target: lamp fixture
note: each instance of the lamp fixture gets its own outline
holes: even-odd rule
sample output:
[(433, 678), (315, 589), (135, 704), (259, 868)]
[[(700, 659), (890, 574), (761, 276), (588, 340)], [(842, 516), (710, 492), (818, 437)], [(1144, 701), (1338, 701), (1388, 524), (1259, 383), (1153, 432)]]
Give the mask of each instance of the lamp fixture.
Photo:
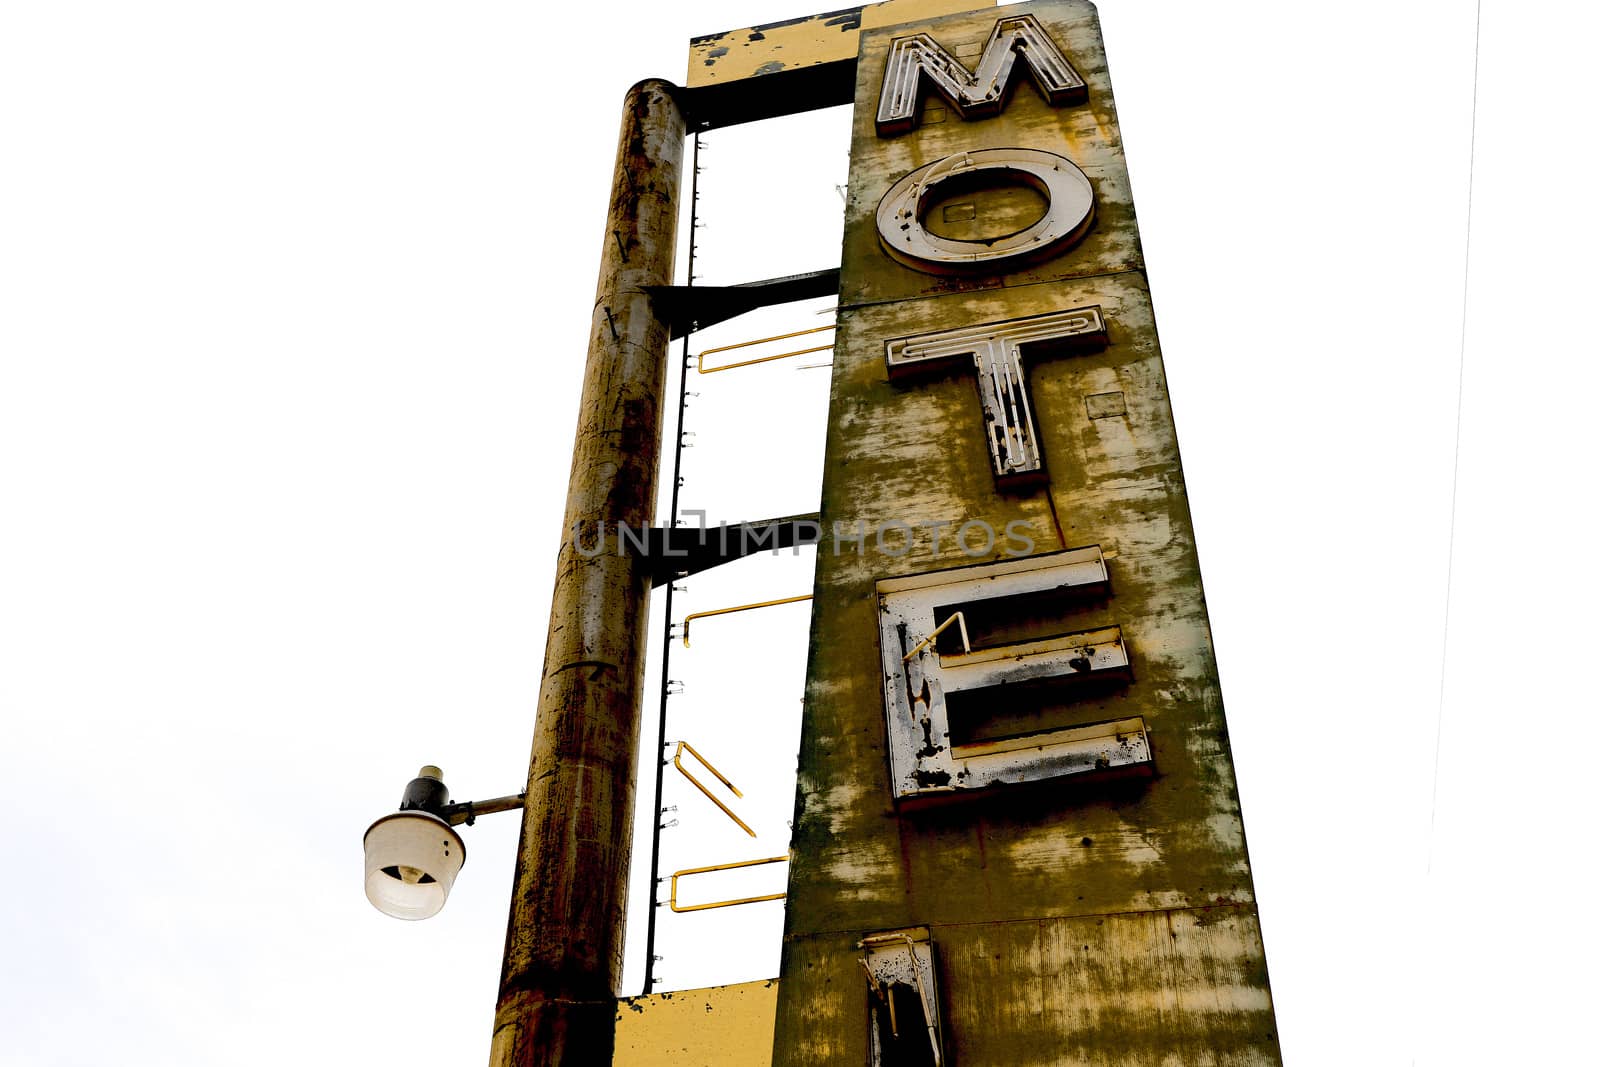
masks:
[(381, 817), (368, 828), (364, 837), (366, 896), (373, 905), (388, 916), (409, 920), (427, 919), (441, 910), (466, 857), (465, 844), (453, 827), (464, 823), (470, 826), (480, 814), (522, 809), (526, 794), (452, 804), (439, 767), (427, 765), (406, 786), (398, 811)]

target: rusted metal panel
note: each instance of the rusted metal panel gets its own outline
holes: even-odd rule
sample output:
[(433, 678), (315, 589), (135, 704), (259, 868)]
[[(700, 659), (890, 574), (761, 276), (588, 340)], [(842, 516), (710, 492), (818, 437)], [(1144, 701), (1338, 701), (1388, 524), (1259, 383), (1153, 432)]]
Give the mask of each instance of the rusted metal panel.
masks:
[(850, 103), (853, 98), (859, 37), (861, 30), (983, 6), (978, 0), (890, 0), (880, 3), (693, 38), (686, 87), (681, 95), (692, 128), (703, 130)]
[(830, 63), (855, 63), (862, 30), (978, 9), (987, 6), (980, 0), (889, 0), (883, 3), (864, 5), (784, 21), (700, 36), (691, 40), (688, 70), (685, 85), (690, 88), (747, 80)]
[(939, 931), (949, 1035), (967, 1063), (1001, 1063), (1023, 1067), (1070, 1064), (1085, 1067), (1152, 1067), (1157, 1064), (1233, 1065), (1266, 1063), (1262, 1050), (1275, 1046), (1275, 1028), (1259, 950), (1259, 930), (1253, 909), (1224, 903), (1199, 908), (953, 928)]
[[(1277, 1044), (1271, 1004), (1259, 951), (1260, 930), (1253, 907), (1221, 899), (1194, 908), (931, 926), (947, 1063), (1033, 1067), (1160, 1067), (1199, 1065), (1241, 1067), (1278, 1062), (1262, 1053)], [(841, 993), (793, 1006), (804, 1021), (780, 1046), (773, 1063), (863, 1064), (872, 1040), (871, 1019), (860, 993), (858, 935), (843, 931), (825, 931), (794, 944), (785, 964), (812, 978), (807, 984)], [(1066, 868), (1057, 877), (1070, 886), (1077, 873)]]
[(946, 361), (960, 356), (973, 361), (996, 477), (1015, 483), (1044, 474), (1044, 461), (1037, 440), (1023, 357), (1103, 345), (1106, 336), (1103, 318), (1098, 307), (1065, 310), (1006, 322), (984, 322), (932, 334), (886, 341), (886, 366), (891, 377), (905, 378), (912, 373), (945, 368)]
[(1099, 419), (1117, 417), (1127, 414), (1123, 394), (1119, 391), (1099, 394), (1094, 394), (1085, 398), (1086, 409), (1090, 419)]
[(921, 167), (985, 150), (1032, 149), (1066, 158), (1085, 175), (1093, 191), (1093, 224), (1071, 252), (1040, 262), (1012, 264), (983, 277), (986, 286), (1013, 286), (1143, 268), (1143, 262), (1104, 52), (1093, 7), (1087, 3), (1040, 3), (1006, 8), (1007, 17), (1032, 12), (1085, 82), (1081, 102), (1048, 103), (1028, 78), (1013, 78), (1014, 90), (999, 113), (966, 121), (926, 121), (936, 114), (943, 119), (949, 106), (937, 93), (921, 95), (920, 113), (925, 119), (897, 136), (879, 137), (876, 118), (893, 39), (923, 31), (969, 65), (977, 62), (996, 25), (996, 11), (949, 16), (914, 26), (865, 33), (857, 73), (851, 176), (846, 209), (845, 265), (840, 299), (845, 305), (899, 299), (967, 288), (970, 280), (937, 276), (902, 264), (873, 264), (870, 270), (849, 270), (849, 264), (866, 265), (880, 239), (873, 219), (886, 194), (900, 179)]
[[(852, 946), (869, 931), (925, 926), (936, 944), (943, 1033), (951, 1063), (1163, 1065), (1180, 1062), (1270, 1067), (1280, 1063), (1238, 802), (1183, 478), (1102, 46), (1092, 6), (1080, 0), (1044, 0), (1007, 9), (1004, 16), (1033, 15), (1085, 83), (1083, 100), (1050, 99), (1023, 77), (998, 114), (957, 122), (939, 93), (922, 93), (918, 123), (881, 137), (875, 119), (893, 39), (923, 32), (972, 70), (996, 30), (993, 11), (862, 35), (813, 617), (774, 1062), (787, 1065), (864, 1062), (871, 1034)], [(908, 706), (937, 679), (947, 704), (965, 690), (944, 685), (959, 672), (1017, 672), (1089, 644), (1116, 651), (1118, 682), (1085, 688), (1047, 729), (1121, 732), (1151, 776), (1070, 775), (1002, 790), (972, 790), (925, 810), (896, 806), (896, 728), (889, 710), (898, 659)], [(884, 251), (875, 215), (885, 193), (918, 168), (980, 149), (1028, 147), (1071, 159), (1092, 186), (1095, 220), (1082, 239), (1025, 264), (943, 275), (911, 267)], [(1023, 361), (1013, 376), (1025, 392), (1044, 476), (1019, 485), (996, 477), (993, 411), (968, 372), (907, 378), (885, 366), (887, 341), (942, 336), (1087, 307), (1097, 310), (1104, 341), (1061, 359)], [(1085, 583), (1099, 589), (1031, 635), (972, 625), (964, 647), (950, 614), (981, 596), (924, 604), (904, 636), (884, 619), (887, 600), (944, 585), (957, 571), (1003, 573), (1018, 543), (1004, 537), (978, 552), (950, 532), (972, 522), (1025, 532), (1031, 557), (1097, 545), (1104, 576)], [(956, 197), (918, 198), (923, 223), (975, 241), (997, 236), (1026, 211), (980, 184)], [(1016, 760), (1019, 717), (975, 726), (947, 705), (948, 746)], [(909, 552), (890, 552), (869, 536), (863, 549), (839, 534), (896, 521), (917, 532)], [(991, 695), (1003, 687), (974, 684), (965, 692)], [(1098, 631), (1104, 644), (1072, 637)]]
[[(787, 918), (787, 953), (815, 932), (929, 924), (942, 941), (942, 924), (1187, 907), (1222, 896), (1248, 903), (1252, 893), (1197, 562), (1148, 295), (1138, 273), (997, 292), (962, 293), (844, 311), (837, 354), (813, 630), (815, 639), (800, 753), (800, 792)], [(1084, 711), (1109, 719), (1138, 716), (1146, 725), (1156, 778), (1058, 795), (1039, 786), (993, 798), (971, 813), (952, 807), (908, 818), (886, 818), (890, 784), (881, 645), (857, 635), (880, 633), (876, 592), (881, 578), (922, 582), (929, 572), (973, 563), (947, 534), (936, 550), (925, 533), (914, 556), (896, 557), (829, 543), (834, 524), (898, 516), (913, 520), (982, 518), (999, 528), (1013, 521), (1027, 522), (1041, 552), (1096, 539), (1108, 561), (1116, 596), (1083, 614), (1084, 626), (1121, 626), (1137, 681), (1112, 699), (1091, 701)], [(959, 379), (905, 387), (889, 380), (881, 357), (886, 336), (1094, 303), (1104, 312), (1109, 343), (1101, 351), (1035, 365), (1030, 380), (1042, 447), (1052, 459), (1049, 490), (1017, 496), (996, 486), (974, 389)], [(780, 1011), (778, 1063), (829, 1063), (798, 1028), (858, 1012), (786, 955), (783, 973), (800, 996), (822, 1000)], [(1089, 419), (1085, 397), (1122, 391), (1127, 413), (1119, 419)], [(1276, 1046), (1264, 1043), (1245, 1063), (1276, 1064)]]
[(777, 978), (733, 985), (659, 993), (620, 1000), (615, 1017), (616, 1045), (612, 1063), (620, 1067), (766, 1067), (770, 1062), (771, 1037), (779, 983)]
[(924, 93), (936, 93), (964, 119), (988, 117), (1002, 112), (1015, 80), (1025, 70), (1040, 93), (1053, 105), (1079, 102), (1084, 96), (1085, 82), (1034, 15), (1023, 14), (998, 18), (972, 70), (928, 33), (897, 34), (890, 46), (876, 112), (876, 127), (881, 136), (901, 133), (914, 127)]
[[(897, 802), (1066, 776), (1150, 770), (1151, 750), (1144, 722), (1138, 716), (1087, 722), (1072, 715), (1087, 682), (1129, 677), (1129, 658), (1120, 627), (1068, 630), (1087, 608), (1109, 593), (1108, 570), (1099, 546), (877, 582), (890, 791)], [(1031, 616), (991, 634), (994, 640), (972, 644), (968, 614), (987, 619)], [(959, 623), (961, 646), (943, 649), (936, 639)]]
[[(874, 213), (880, 243), (888, 255), (913, 270), (934, 274), (990, 273), (1054, 258), (1083, 239), (1095, 220), (1095, 199), (1093, 183), (1071, 159), (1056, 153), (1021, 146), (977, 148), (944, 156), (901, 176), (882, 196)], [(972, 237), (937, 233), (926, 223), (927, 207), (951, 187), (965, 191), (986, 186), (991, 194), (1009, 185), (1032, 187), (1045, 204), (1040, 216), (1021, 226), (992, 226)], [(958, 221), (976, 221), (979, 213), (976, 204), (963, 204)]]

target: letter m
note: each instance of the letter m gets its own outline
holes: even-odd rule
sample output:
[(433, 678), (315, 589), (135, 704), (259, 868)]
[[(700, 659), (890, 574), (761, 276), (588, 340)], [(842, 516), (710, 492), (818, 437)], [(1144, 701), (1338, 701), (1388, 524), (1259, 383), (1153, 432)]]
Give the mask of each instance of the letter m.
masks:
[(1076, 103), (1086, 98), (1086, 84), (1034, 15), (1021, 15), (998, 19), (981, 55), (975, 74), (925, 32), (891, 41), (876, 120), (878, 135), (889, 136), (914, 128), (924, 77), (965, 120), (996, 115), (1002, 110), (1015, 83), (1019, 57), (1042, 95), (1054, 106)]

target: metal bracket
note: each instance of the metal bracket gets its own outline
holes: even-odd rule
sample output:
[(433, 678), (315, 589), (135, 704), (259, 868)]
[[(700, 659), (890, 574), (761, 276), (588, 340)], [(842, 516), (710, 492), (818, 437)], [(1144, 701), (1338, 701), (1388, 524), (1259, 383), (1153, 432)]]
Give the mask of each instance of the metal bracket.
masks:
[(703, 375), (745, 367), (800, 355), (833, 350), (834, 343), (816, 346), (769, 355), (707, 368), (704, 361), (707, 355), (748, 348), (760, 344), (837, 329), (836, 324), (831, 324), (704, 350), (696, 356), (696, 372)]
[(695, 613), (685, 616), (682, 625), (683, 646), (689, 647), (689, 629), (692, 619), (716, 616), (768, 607), (811, 600), (812, 594), (803, 595), (751, 603)]
[[(819, 513), (813, 513), (712, 527), (652, 527), (646, 530), (646, 542), (642, 560), (654, 587), (664, 586), (679, 578), (761, 552), (816, 544), (821, 540), (822, 530)], [(633, 547), (623, 538), (623, 548)]]
[(866, 955), (859, 960), (873, 993), (883, 1005), (889, 1024), (889, 1034), (874, 1033), (873, 1065), (885, 1063), (886, 1040), (901, 1040), (893, 990), (893, 986), (914, 987), (921, 1006), (924, 1024), (933, 1062), (938, 1067), (943, 1063), (943, 1055), (937, 998), (934, 994), (935, 978), (932, 942), (926, 927), (884, 932), (867, 936), (856, 944), (856, 948), (866, 950)]
[(909, 652), (902, 657), (902, 663), (908, 662), (925, 648), (933, 644), (943, 631), (947, 629), (953, 624), (958, 624), (964, 652), (971, 654), (971, 645), (963, 612), (957, 611), (935, 629)]
[(526, 792), (484, 801), (461, 802), (447, 805), (437, 813), (451, 825), (474, 825), (477, 816), (513, 810), (521, 810), (524, 806)]
[(787, 894), (781, 893), (755, 896), (695, 905), (679, 906), (676, 900), (677, 883), (680, 877), (757, 866), (790, 860), (790, 855), (780, 856), (686, 869), (674, 872), (670, 878), (669, 906), (672, 911), (680, 913), (713, 909), (765, 901), (783, 899)]
[(817, 271), (725, 286), (648, 286), (644, 289), (651, 296), (657, 316), (669, 325), (672, 340), (763, 307), (838, 294), (840, 270), (836, 267)]
[(681, 761), (682, 752), (687, 751), (731, 791), (735, 797), (743, 798), (742, 792), (725, 776), (691, 745), (681, 739), (677, 744), (672, 762), (676, 769), (726, 815), (752, 838), (757, 836), (756, 832), (740, 818), (724, 803), (712, 794), (710, 790), (684, 767)]

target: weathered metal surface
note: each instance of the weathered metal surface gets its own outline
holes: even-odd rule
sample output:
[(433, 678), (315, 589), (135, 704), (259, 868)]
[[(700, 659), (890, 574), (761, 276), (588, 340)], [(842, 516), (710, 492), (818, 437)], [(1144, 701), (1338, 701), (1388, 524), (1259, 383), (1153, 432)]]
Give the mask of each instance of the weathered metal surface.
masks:
[[(876, 210), (877, 231), (884, 250), (896, 260), (919, 271), (940, 274), (1012, 268), (1054, 257), (1082, 239), (1094, 220), (1094, 192), (1088, 178), (1070, 159), (1055, 153), (1014, 146), (960, 152), (928, 163), (905, 175), (885, 193)], [(968, 238), (936, 234), (925, 222), (928, 205), (947, 187), (968, 188), (987, 184), (991, 189), (1009, 184), (1031, 187), (1044, 199), (1044, 210), (1037, 219), (1024, 226), (1002, 225)], [(968, 204), (964, 221), (978, 217), (976, 205)]]
[(679, 991), (621, 999), (615, 1017), (616, 1042), (613, 1063), (618, 1067), (766, 1067), (770, 1062), (771, 1038), (779, 981), (772, 979), (732, 985)]
[(686, 87), (680, 95), (691, 129), (704, 130), (850, 103), (854, 94), (857, 47), (861, 30), (982, 6), (975, 0), (890, 0), (875, 4), (693, 38)]
[(931, 334), (890, 340), (885, 345), (886, 366), (891, 377), (902, 378), (930, 368), (941, 369), (948, 359), (969, 357), (975, 365), (984, 428), (997, 478), (1014, 482), (1044, 474), (1044, 458), (1038, 446), (1024, 358), (1105, 344), (1105, 326), (1099, 308), (1078, 308), (1004, 323), (983, 323)]
[[(1016, 79), (1017, 88), (998, 115), (960, 122), (937, 94), (923, 96), (916, 128), (891, 139), (878, 137), (874, 119), (892, 39), (917, 31), (926, 32), (958, 57), (974, 60), (996, 25), (993, 11), (947, 17), (922, 25), (865, 33), (857, 74), (852, 177), (848, 194), (840, 301), (845, 305), (900, 299), (980, 287), (1009, 287), (1144, 268), (1105, 57), (1091, 4), (1028, 5), (1086, 83), (1082, 102), (1053, 105), (1044, 101), (1028, 79)], [(1071, 251), (1046, 261), (998, 270), (979, 279), (937, 276), (893, 264), (860, 269), (882, 255), (871, 216), (890, 187), (908, 173), (934, 161), (985, 148), (1035, 148), (1065, 157), (1086, 175), (1094, 190), (1095, 218), (1092, 228)], [(1008, 7), (1008, 16), (1025, 10)]]
[(945, 1054), (940, 1022), (939, 1000), (933, 944), (925, 926), (911, 929), (879, 932), (864, 937), (857, 947), (866, 951), (862, 960), (865, 977), (874, 999), (869, 1067), (889, 1067), (894, 1064), (929, 1062), (944, 1064)]
[(626, 99), (583, 387), (555, 585), (491, 1053), (492, 1067), (602, 1063), (610, 1061), (616, 986), (620, 983), (650, 576), (632, 557), (609, 551), (587, 556), (578, 549), (575, 532), (624, 523), (638, 530), (646, 527), (654, 510), (668, 327), (653, 307), (647, 288), (671, 282), (685, 124), (669, 84), (650, 80), (634, 86)]
[[(1135, 715), (1102, 722), (1106, 690), (1083, 684), (1128, 676), (1129, 658), (1119, 626), (1073, 631), (1066, 628), (1110, 593), (1106, 564), (1098, 546), (877, 582), (890, 789), (897, 802), (1071, 775), (1118, 773), (1150, 769), (1151, 752), (1143, 721)], [(962, 647), (943, 650), (932, 639), (965, 611), (1026, 620), (973, 647), (963, 624)]]
[(983, 8), (983, 0), (889, 0), (883, 3), (862, 5), (809, 16), (692, 38), (686, 87), (695, 88), (770, 76), (831, 63), (855, 64), (862, 30)]
[[(950, 1064), (1016, 1067), (1136, 1067), (1235, 1067), (1277, 1061), (1269, 998), (1259, 949), (1260, 933), (1253, 906), (1224, 902), (1194, 909), (947, 924), (930, 928), (938, 951), (942, 1031)], [(795, 1062), (785, 1027), (806, 1027), (806, 1063), (861, 1064), (871, 1041), (870, 1018), (862, 1002), (857, 933), (827, 932), (791, 945), (781, 983), (776, 1064)], [(1058, 886), (1073, 892), (1087, 873), (1074, 856), (1052, 856)], [(795, 974), (804, 975), (808, 987), (839, 992), (802, 1003), (785, 995)], [(1104, 845), (1097, 839), (1093, 846), (1072, 846), (1086, 858)], [(792, 1025), (783, 1015), (791, 1012), (805, 1021)]]
[[(1047, 0), (1006, 11), (1034, 15), (1087, 85), (1082, 103), (1051, 102), (1024, 83), (996, 116), (957, 123), (937, 96), (924, 98), (913, 130), (881, 139), (874, 120), (892, 38), (922, 31), (964, 62), (981, 55), (997, 24), (992, 11), (862, 36), (819, 548), (774, 1062), (782, 1065), (862, 1063), (871, 1045), (856, 943), (869, 932), (926, 925), (936, 943), (943, 1035), (951, 1064), (1275, 1065), (1280, 1063), (1246, 850), (1182, 473), (1100, 37), (1092, 7), (1081, 0)], [(881, 622), (879, 590), (926, 588), (935, 571), (1005, 561), (1017, 542), (1004, 537), (981, 553), (949, 532), (973, 521), (1001, 531), (1019, 522), (1039, 554), (1099, 545), (1110, 584), (1060, 618), (1043, 613), (1048, 633), (971, 632), (972, 653), (963, 653), (952, 626), (917, 657), (942, 673), (1004, 663), (1009, 649), (1092, 631), (1118, 631), (1128, 667), (1124, 680), (1083, 694), (1055, 729), (1110, 729), (1145, 746), (1155, 776), (1116, 779), (1085, 774), (1006, 790), (978, 790), (917, 811), (895, 806), (885, 680), (893, 671)], [(935, 276), (894, 261), (881, 250), (873, 211), (891, 186), (918, 167), (971, 149), (1031, 147), (1072, 159), (1094, 185), (1096, 221), (1080, 243), (1048, 259), (977, 275)], [(967, 374), (894, 381), (884, 367), (885, 342), (1053, 314), (1068, 307), (1100, 310), (1104, 346), (1021, 367), (1048, 479), (1021, 488), (997, 485), (981, 402)], [(828, 537), (862, 522), (881, 528), (893, 520), (921, 529), (910, 553), (864, 550)], [(1004, 726), (961, 742), (991, 752), (1010, 741)], [(933, 607), (930, 630), (960, 609), (977, 618), (972, 598)], [(947, 204), (951, 225), (971, 225), (966, 205)], [(986, 211), (977, 189), (970, 215)]]
[(1020, 68), (1025, 69), (1040, 93), (1053, 105), (1079, 102), (1084, 96), (1085, 83), (1036, 18), (1028, 14), (997, 19), (973, 70), (926, 32), (895, 37), (891, 44), (879, 93), (876, 126), (881, 137), (913, 129), (924, 90), (938, 93), (964, 120), (997, 115), (1004, 107)]

